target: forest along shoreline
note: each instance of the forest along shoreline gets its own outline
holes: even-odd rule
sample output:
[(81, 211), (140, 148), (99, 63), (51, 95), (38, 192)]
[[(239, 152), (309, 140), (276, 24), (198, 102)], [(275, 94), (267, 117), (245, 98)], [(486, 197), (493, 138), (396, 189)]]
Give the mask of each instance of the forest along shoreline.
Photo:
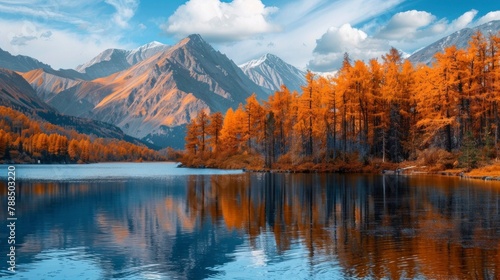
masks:
[(472, 36), (467, 49), (458, 49), (452, 46), (437, 54), (432, 65), (414, 65), (393, 48), (379, 61), (373, 58), (368, 63), (360, 60), (352, 61), (346, 52), (341, 69), (333, 76), (319, 76), (310, 72), (306, 73), (306, 83), (300, 92), (290, 90), (284, 85), (266, 100), (259, 100), (253, 95), (237, 108), (222, 112), (209, 113), (202, 111), (187, 125), (185, 150), (180, 160), (187, 167), (235, 168), (262, 171), (373, 173), (415, 166), (414, 172), (463, 176), (473, 178), (496, 178), (500, 176), (500, 116), (500, 65), (500, 35), (484, 35), (479, 32)]
[(207, 166), (203, 165), (195, 166), (189, 166), (182, 164), (177, 167), (184, 168), (204, 168), (227, 169), (241, 169), (246, 172), (257, 173), (326, 173), (349, 174), (379, 174), (399, 176), (428, 175), (435, 175), (455, 177), (459, 177), (465, 179), (469, 179), (489, 181), (500, 181), (500, 164), (493, 164), (484, 166), (473, 170), (461, 169), (436, 169), (440, 166), (414, 166), (415, 162), (404, 162), (400, 163), (380, 163), (373, 165), (362, 166), (358, 165), (344, 165), (346, 164), (319, 166), (294, 166), (284, 169), (275, 169), (263, 168), (239, 165), (239, 167), (229, 168), (222, 168), (215, 166)]

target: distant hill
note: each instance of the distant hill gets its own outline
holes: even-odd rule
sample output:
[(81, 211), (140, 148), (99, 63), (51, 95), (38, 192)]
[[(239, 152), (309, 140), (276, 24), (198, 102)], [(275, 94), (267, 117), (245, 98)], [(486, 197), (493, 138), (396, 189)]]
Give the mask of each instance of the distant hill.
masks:
[(450, 46), (455, 45), (457, 48), (462, 49), (466, 48), (472, 36), (478, 31), (479, 31), (486, 36), (489, 34), (497, 34), (500, 30), (500, 21), (492, 21), (485, 24), (472, 28), (465, 28), (445, 37), (426, 47), (425, 47), (411, 55), (408, 59), (414, 64), (418, 64), (420, 63), (430, 65), (432, 62), (435, 54), (444, 51), (444, 49)]

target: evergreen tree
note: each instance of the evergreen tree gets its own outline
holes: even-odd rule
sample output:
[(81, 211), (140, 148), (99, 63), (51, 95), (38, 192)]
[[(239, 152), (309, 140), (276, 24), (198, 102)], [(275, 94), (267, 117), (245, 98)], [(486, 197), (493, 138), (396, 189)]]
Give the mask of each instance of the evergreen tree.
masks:
[(476, 141), (471, 131), (467, 132), (464, 138), (461, 149), (461, 154), (459, 158), (459, 163), (464, 167), (470, 170), (471, 169), (477, 167), (478, 156), (478, 152), (476, 144)]

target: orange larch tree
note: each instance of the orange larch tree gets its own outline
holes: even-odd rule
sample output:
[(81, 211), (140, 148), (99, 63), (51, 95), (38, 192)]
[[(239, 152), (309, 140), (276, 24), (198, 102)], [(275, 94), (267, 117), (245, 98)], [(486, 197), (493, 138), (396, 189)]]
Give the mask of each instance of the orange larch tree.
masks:
[(210, 116), (210, 122), (207, 131), (210, 137), (209, 141), (211, 148), (211, 152), (216, 153), (214, 152), (219, 152), (220, 141), (221, 135), (221, 131), (223, 126), (224, 118), (221, 112), (217, 112), (211, 115)]

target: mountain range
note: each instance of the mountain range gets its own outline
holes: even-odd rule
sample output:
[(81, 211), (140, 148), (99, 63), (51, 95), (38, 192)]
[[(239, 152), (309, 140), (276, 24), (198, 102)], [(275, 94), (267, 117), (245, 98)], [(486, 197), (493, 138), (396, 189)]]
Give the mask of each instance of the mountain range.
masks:
[[(193, 34), (171, 46), (153, 42), (133, 50), (107, 49), (89, 61), (73, 69), (63, 69), (55, 70), (48, 65), (30, 57), (18, 55), (14, 56), (0, 49), (0, 67), (11, 70), (0, 70), (0, 104), (40, 112), (48, 112), (62, 116), (71, 116), (75, 121), (79, 118), (86, 120), (92, 119), (101, 123), (108, 123), (122, 133), (118, 137), (129, 135), (158, 146), (183, 148), (185, 126), (200, 110), (225, 112), (230, 107), (235, 108), (252, 94), (256, 94), (259, 99), (267, 99), (269, 94), (279, 89), (284, 84), (291, 90), (301, 91), (301, 86), (305, 84), (305, 73), (272, 54), (266, 54), (261, 57), (238, 66), (223, 54), (216, 50), (199, 35)], [(430, 63), (434, 54), (453, 44), (462, 47), (467, 46), (470, 36), (479, 30), (485, 34), (500, 31), (500, 21), (494, 21), (473, 29), (464, 29), (448, 36), (413, 54), (409, 59), (415, 63)]]
[(21, 73), (23, 77), (34, 89), (38, 97), (63, 114), (103, 121), (120, 127), (126, 134), (163, 146), (169, 145), (182, 148), (184, 127), (201, 110), (225, 112), (230, 107), (235, 108), (246, 100), (254, 92), (259, 99), (266, 99), (268, 91), (255, 83), (231, 60), (213, 48), (198, 35), (191, 35), (172, 47), (155, 42), (131, 51), (112, 49), (106, 50), (87, 63), (79, 66), (74, 70), (54, 70), (50, 68), (39, 68)]

